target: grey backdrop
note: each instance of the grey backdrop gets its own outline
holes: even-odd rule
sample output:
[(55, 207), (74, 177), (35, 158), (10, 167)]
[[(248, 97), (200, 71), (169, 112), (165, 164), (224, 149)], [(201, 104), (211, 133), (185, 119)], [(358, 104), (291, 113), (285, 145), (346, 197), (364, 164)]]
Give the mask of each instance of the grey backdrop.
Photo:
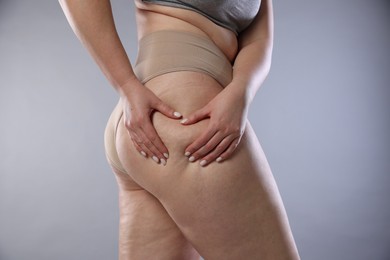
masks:
[[(390, 217), (389, 198), (390, 172), (389, 139), (390, 135), (389, 98), (390, 68), (389, 45), (390, 5), (388, 1), (344, 0), (274, 1), (275, 27), (275, 40), (272, 70), (252, 103), (249, 117), (264, 148), (280, 190), (302, 259), (335, 260), (390, 259)], [(118, 208), (116, 183), (104, 156), (103, 137), (104, 127), (118, 96), (71, 30), (57, 1), (0, 0), (0, 256), (0, 260), (48, 259), (116, 259), (118, 240)], [(129, 55), (133, 62), (136, 54), (136, 39), (134, 19), (134, 5), (132, 1), (116, 0), (112, 3), (118, 30)]]

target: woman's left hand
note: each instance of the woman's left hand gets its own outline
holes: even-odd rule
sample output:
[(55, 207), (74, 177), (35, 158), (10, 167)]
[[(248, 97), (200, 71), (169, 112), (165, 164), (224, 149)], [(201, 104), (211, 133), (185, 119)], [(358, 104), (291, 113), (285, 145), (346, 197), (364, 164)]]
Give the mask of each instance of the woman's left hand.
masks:
[(205, 166), (215, 160), (219, 162), (227, 159), (231, 156), (238, 145), (245, 130), (249, 104), (247, 104), (245, 96), (234, 86), (230, 86), (230, 88), (227, 87), (211, 100), (207, 105), (191, 114), (186, 118), (181, 121), (182, 125), (190, 125), (206, 118), (210, 118), (208, 126), (205, 132), (190, 145), (185, 150), (185, 156), (189, 157), (189, 161), (193, 162), (200, 159), (200, 165)]

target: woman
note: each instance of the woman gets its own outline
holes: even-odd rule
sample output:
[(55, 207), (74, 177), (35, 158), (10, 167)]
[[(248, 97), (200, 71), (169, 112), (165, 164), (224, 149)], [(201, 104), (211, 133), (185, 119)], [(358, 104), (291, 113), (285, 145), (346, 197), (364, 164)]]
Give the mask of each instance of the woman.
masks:
[(135, 0), (138, 37), (139, 44), (137, 60), (133, 68), (116, 32), (109, 0), (102, 1), (84, 0), (60, 0), (61, 5), (72, 28), (99, 66), (120, 97), (118, 102), (108, 121), (105, 133), (105, 146), (107, 158), (118, 181), (120, 216), (119, 259), (197, 259), (201, 256), (206, 260), (233, 259), (299, 259), (298, 253), (283, 204), (265, 155), (247, 118), (249, 106), (256, 92), (264, 80), (270, 68), (273, 39), (273, 20), (271, 0), (258, 1), (253, 0), (187, 1), (148, 1)]

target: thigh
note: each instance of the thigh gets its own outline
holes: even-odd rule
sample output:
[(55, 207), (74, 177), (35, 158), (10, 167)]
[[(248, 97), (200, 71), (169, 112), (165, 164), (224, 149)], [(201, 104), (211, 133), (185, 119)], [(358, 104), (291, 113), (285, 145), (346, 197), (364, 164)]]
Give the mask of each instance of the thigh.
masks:
[(152, 194), (142, 188), (134, 189), (133, 181), (128, 175), (121, 172), (112, 167), (119, 186), (119, 205), (120, 213), (119, 236), (119, 260), (135, 259), (155, 259), (178, 260), (189, 259), (198, 260), (200, 257), (198, 253), (187, 240), (161, 204)]
[[(166, 166), (158, 165), (154, 161), (139, 154), (134, 147), (123, 122), (119, 122), (116, 143), (119, 160), (129, 176), (144, 189), (157, 198), (183, 234), (206, 260), (233, 259), (299, 259), (282, 200), (263, 150), (249, 122), (241, 141), (232, 157), (220, 163), (213, 162), (205, 167), (199, 166), (199, 161), (190, 163), (184, 155), (184, 149), (208, 128), (209, 118), (189, 126), (183, 126), (176, 120), (170, 119), (158, 112), (152, 115), (152, 122), (158, 134), (169, 150), (169, 157)], [(148, 87), (166, 103), (182, 113), (184, 117), (205, 105), (223, 89), (201, 73), (167, 73), (150, 81)]]
[[(157, 198), (181, 231), (201, 256), (208, 260), (231, 259), (299, 259), (295, 244), (280, 194), (263, 151), (248, 120), (246, 130), (239, 145), (231, 158), (221, 163), (211, 163), (206, 167), (202, 167), (197, 163), (189, 163), (187, 158), (182, 155), (172, 156), (171, 161), (164, 167), (157, 165), (150, 160), (141, 159), (131, 147), (125, 148), (123, 144), (128, 143), (122, 129), (118, 131), (121, 141), (119, 156), (125, 168), (141, 185), (152, 192)], [(170, 140), (166, 135), (164, 139), (170, 143), (175, 141), (176, 135)]]
[[(234, 156), (221, 164), (213, 163), (206, 169), (199, 167), (184, 174), (195, 176), (188, 178), (188, 183), (181, 183), (182, 187), (176, 188), (177, 194), (163, 197), (162, 203), (181, 229), (183, 233), (203, 257), (208, 260), (227, 259), (268, 259), (272, 260), (287, 259), (299, 259), (297, 251), (283, 203), (266, 158), (250, 124), (248, 122), (246, 132)], [(201, 179), (200, 185), (194, 185), (194, 179)]]

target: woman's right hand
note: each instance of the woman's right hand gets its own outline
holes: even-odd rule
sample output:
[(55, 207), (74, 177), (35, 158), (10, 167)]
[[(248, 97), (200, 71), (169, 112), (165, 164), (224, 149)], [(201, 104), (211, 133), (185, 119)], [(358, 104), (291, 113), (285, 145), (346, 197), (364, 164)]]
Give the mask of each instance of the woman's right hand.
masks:
[(160, 99), (149, 89), (142, 84), (137, 78), (134, 79), (127, 82), (121, 89), (126, 91), (121, 92), (121, 100), (123, 107), (123, 111), (124, 123), (133, 142), (136, 148), (142, 155), (146, 157), (150, 156), (156, 163), (160, 162), (164, 165), (166, 165), (166, 160), (169, 156), (168, 150), (158, 135), (152, 123), (151, 118), (152, 113), (156, 110), (168, 117), (174, 119), (180, 119), (182, 115), (166, 104)]

